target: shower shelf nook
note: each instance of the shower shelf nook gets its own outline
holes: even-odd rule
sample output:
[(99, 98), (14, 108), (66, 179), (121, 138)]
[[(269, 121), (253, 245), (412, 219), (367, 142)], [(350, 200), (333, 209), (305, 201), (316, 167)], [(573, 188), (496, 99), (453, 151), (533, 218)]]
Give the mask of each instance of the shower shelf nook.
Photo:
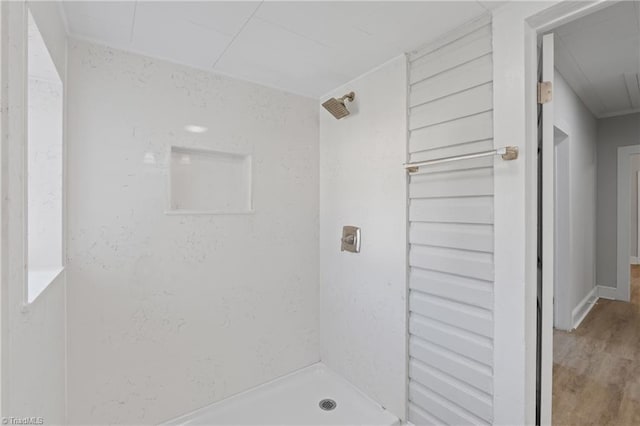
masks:
[(240, 215), (253, 213), (252, 192), (252, 160), (251, 155), (198, 148), (192, 148), (172, 146), (170, 150), (169, 185), (169, 209), (164, 213), (170, 215)]
[(518, 147), (512, 146), (507, 146), (488, 151), (459, 155), (423, 161), (404, 164), (404, 167), (408, 173), (414, 173), (418, 172), (420, 167), (445, 163), (462, 160), (473, 159), (493, 156), (498, 155), (502, 156), (502, 159), (508, 161), (518, 159)]

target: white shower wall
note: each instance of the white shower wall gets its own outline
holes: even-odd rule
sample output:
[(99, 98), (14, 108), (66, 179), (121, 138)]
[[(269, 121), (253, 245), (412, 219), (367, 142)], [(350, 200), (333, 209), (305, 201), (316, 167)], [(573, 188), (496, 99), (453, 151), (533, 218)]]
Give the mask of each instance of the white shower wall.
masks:
[[(326, 95), (322, 100), (355, 90), (355, 102), (348, 105), (353, 114), (338, 121), (325, 111), (320, 111), (320, 273), (321, 360), (346, 378), (398, 417), (405, 418), (406, 394), (406, 249), (406, 173), (402, 165), (406, 161), (407, 133), (407, 74), (405, 57), (401, 56)], [(362, 238), (361, 252), (357, 254), (340, 251), (341, 230), (344, 225), (360, 226)]]
[[(33, 303), (25, 306), (27, 259), (26, 235), (24, 226), (27, 216), (26, 202), (27, 196), (25, 183), (27, 174), (25, 157), (27, 140), (27, 56), (27, 4), (23, 2), (11, 2), (2, 5), (2, 14), (8, 13), (8, 19), (2, 21), (2, 39), (9, 33), (10, 43), (2, 45), (1, 49), (7, 48), (8, 98), (8, 138), (2, 140), (5, 169), (2, 175), (2, 206), (3, 228), (2, 262), (3, 286), (1, 293), (3, 337), (2, 346), (2, 415), (21, 418), (25, 416), (42, 417), (47, 424), (65, 424), (66, 335), (65, 330), (65, 273), (60, 274), (38, 297)], [(48, 2), (29, 3), (29, 7), (47, 46), (61, 79), (65, 80), (66, 35), (57, 4)]]
[[(82, 42), (70, 42), (68, 113), (73, 118), (68, 129), (69, 234), (68, 243), (69, 422), (74, 423), (158, 423), (313, 363), (319, 360), (318, 311), (318, 249), (319, 205), (318, 101), (165, 62)], [(253, 155), (253, 215), (166, 215), (170, 145)], [(185, 125), (207, 126), (208, 132), (194, 135), (183, 130)]]

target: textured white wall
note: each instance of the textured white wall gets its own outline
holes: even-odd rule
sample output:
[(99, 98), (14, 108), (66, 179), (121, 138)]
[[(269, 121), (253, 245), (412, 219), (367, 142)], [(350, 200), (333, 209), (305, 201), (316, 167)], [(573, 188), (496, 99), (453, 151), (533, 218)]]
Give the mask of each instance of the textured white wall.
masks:
[[(321, 355), (323, 362), (341, 374), (397, 416), (404, 417), (406, 400), (406, 231), (406, 174), (402, 166), (406, 159), (406, 59), (400, 57), (328, 94), (322, 100), (354, 90), (357, 100), (348, 106), (353, 114), (338, 121), (324, 110), (320, 110), (320, 269)], [(342, 225), (353, 225), (361, 228), (362, 238), (361, 254), (339, 252)]]
[(554, 98), (555, 104), (555, 125), (569, 136), (569, 210), (569, 263), (563, 266), (569, 268), (569, 283), (555, 283), (569, 290), (568, 295), (569, 308), (573, 311), (596, 285), (596, 180), (597, 158), (596, 154), (597, 120), (568, 85), (560, 73), (556, 72)]
[(520, 147), (518, 161), (497, 161), (494, 170), (494, 216), (495, 242), (494, 255), (495, 271), (494, 294), (494, 425), (531, 424), (535, 423), (536, 394), (536, 329), (537, 267), (536, 263), (537, 169), (537, 110), (535, 98), (537, 76), (536, 69), (536, 35), (528, 23), (529, 18), (554, 6), (554, 2), (507, 2), (493, 11), (493, 51), (494, 147), (513, 145)]
[[(598, 240), (597, 253), (597, 281), (598, 285), (617, 287), (617, 178), (618, 147), (640, 144), (640, 113), (626, 115), (598, 120), (598, 138), (597, 142), (598, 156), (598, 167), (597, 194), (598, 198), (597, 219), (597, 236)], [(632, 233), (631, 245), (633, 248), (633, 231)]]
[[(317, 101), (178, 65), (82, 42), (71, 42), (69, 56), (69, 114), (73, 119), (68, 128), (69, 232), (69, 419), (71, 423), (156, 423), (174, 417), (318, 361), (318, 110)], [(169, 149), (171, 145), (251, 154), (253, 159), (253, 215), (164, 215), (167, 208)], [(189, 123), (208, 127), (208, 133), (190, 134), (182, 128)]]
[[(42, 416), (47, 424), (65, 424), (65, 352), (66, 348), (65, 319), (65, 274), (61, 275), (31, 304), (25, 308), (26, 281), (25, 230), (26, 212), (24, 208), (26, 170), (25, 166), (26, 132), (27, 67), (25, 45), (27, 41), (27, 15), (26, 4), (22, 2), (13, 2), (8, 6), (11, 41), (8, 54), (9, 90), (9, 143), (6, 151), (8, 168), (2, 172), (3, 178), (8, 180), (7, 192), (3, 197), (2, 209), (8, 232), (5, 243), (3, 279), (7, 279), (8, 301), (7, 328), (10, 332), (8, 342), (9, 351), (2, 354), (8, 358), (3, 366), (7, 368), (9, 389), (3, 397), (8, 405), (3, 415), (20, 416)], [(58, 73), (64, 82), (65, 76), (66, 33), (56, 3), (28, 3), (31, 11), (56, 65)]]

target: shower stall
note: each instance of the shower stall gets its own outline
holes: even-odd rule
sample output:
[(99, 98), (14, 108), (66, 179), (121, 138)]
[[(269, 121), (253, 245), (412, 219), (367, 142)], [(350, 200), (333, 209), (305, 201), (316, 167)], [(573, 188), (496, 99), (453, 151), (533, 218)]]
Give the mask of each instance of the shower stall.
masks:
[[(517, 147), (493, 147), (493, 77), (491, 17), (478, 1), (450, 3), (394, 2), (347, 4), (256, 2), (4, 2), (0, 4), (3, 200), (2, 276), (2, 416), (41, 418), (51, 424), (356, 424), (379, 425), (461, 423), (490, 424), (493, 420), (493, 231), (494, 161), (517, 159)], [(62, 115), (54, 117), (62, 135), (59, 155), (39, 155), (37, 161), (58, 165), (62, 190), (46, 214), (59, 206), (61, 219), (52, 226), (62, 236), (54, 274), (34, 293), (27, 254), (44, 244), (26, 223), (42, 198), (23, 184), (41, 163), (29, 162), (31, 135), (43, 134), (28, 93), (31, 66), (59, 76)], [(299, 20), (314, 15), (347, 29), (355, 16), (365, 16), (326, 60), (311, 58), (305, 39), (331, 35)], [(350, 43), (362, 43), (361, 56), (347, 55)], [(35, 33), (43, 40), (39, 51), (34, 48)], [(391, 25), (401, 17), (402, 28)]]

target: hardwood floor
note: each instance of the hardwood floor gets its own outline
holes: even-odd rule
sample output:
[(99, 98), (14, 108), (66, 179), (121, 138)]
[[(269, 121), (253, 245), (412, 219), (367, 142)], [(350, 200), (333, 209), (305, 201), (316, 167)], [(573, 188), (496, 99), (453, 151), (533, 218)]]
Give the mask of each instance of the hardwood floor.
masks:
[(631, 303), (600, 299), (577, 330), (570, 333), (556, 330), (554, 334), (553, 398), (553, 425), (617, 425), (640, 425), (640, 266), (631, 266)]

